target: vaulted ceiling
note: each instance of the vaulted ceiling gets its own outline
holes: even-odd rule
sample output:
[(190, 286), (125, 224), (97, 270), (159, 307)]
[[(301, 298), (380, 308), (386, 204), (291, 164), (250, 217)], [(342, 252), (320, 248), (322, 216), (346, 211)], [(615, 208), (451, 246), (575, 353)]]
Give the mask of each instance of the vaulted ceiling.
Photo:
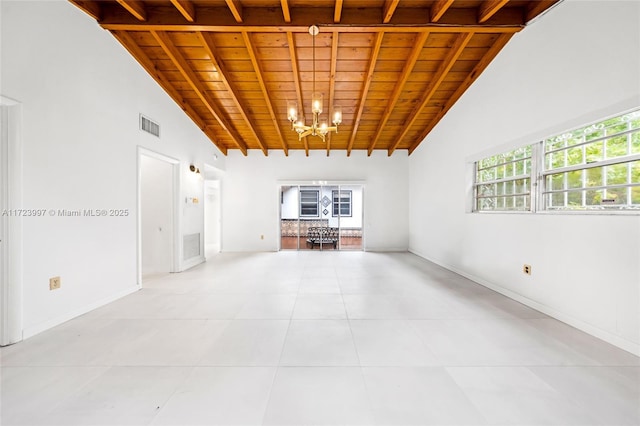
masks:
[[(266, 156), (270, 150), (306, 150), (325, 150), (328, 156), (332, 150), (366, 150), (369, 155), (375, 150), (385, 150), (390, 155), (397, 150), (412, 152), (515, 34), (529, 22), (555, 4), (558, 0), (226, 0), (116, 0), (89, 1), (71, 0), (117, 39), (225, 155), (230, 149), (261, 150)], [(287, 101), (295, 101), (310, 125), (314, 63), (316, 91), (324, 94), (324, 117), (331, 117), (334, 104), (342, 107), (343, 119), (337, 133), (329, 133), (325, 140), (315, 136), (299, 138), (287, 116)], [(321, 30), (315, 38), (315, 61), (310, 25), (317, 25)]]

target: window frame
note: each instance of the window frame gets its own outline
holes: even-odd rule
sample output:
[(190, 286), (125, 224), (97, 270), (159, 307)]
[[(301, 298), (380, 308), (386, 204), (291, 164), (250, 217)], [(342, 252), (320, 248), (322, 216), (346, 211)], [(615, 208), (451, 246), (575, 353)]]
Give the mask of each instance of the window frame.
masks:
[[(565, 133), (547, 138), (540, 142), (543, 167), (539, 176), (540, 210), (545, 212), (562, 213), (611, 213), (640, 214), (640, 204), (632, 204), (632, 188), (640, 188), (640, 182), (633, 182), (632, 171), (632, 164), (640, 164), (640, 151), (633, 153), (633, 135), (640, 135), (640, 125), (634, 128), (630, 125), (624, 130), (608, 135), (603, 135), (587, 140), (587, 129), (598, 129), (597, 125), (603, 125), (608, 121), (623, 117), (630, 114), (636, 115), (635, 120), (640, 120), (640, 108), (595, 121), (590, 124), (572, 129)], [(600, 204), (587, 204), (588, 191), (605, 192), (611, 190), (612, 194), (618, 189), (626, 189), (627, 202), (623, 204), (607, 203), (602, 202), (611, 198), (602, 199)], [(582, 141), (571, 145), (566, 144), (559, 148), (546, 149), (551, 139), (571, 134), (583, 130)], [(617, 183), (607, 184), (607, 167), (625, 165), (627, 170), (625, 183)], [(626, 154), (607, 158), (608, 152), (608, 141), (617, 139), (621, 137), (626, 138)], [(602, 159), (589, 161), (587, 149), (591, 144), (602, 143)], [(566, 165), (566, 161), (569, 151), (577, 148), (582, 148), (581, 156), (582, 160), (579, 164)], [(586, 185), (589, 170), (601, 168), (601, 185)], [(564, 152), (565, 165), (554, 168), (547, 163), (547, 156)], [(563, 187), (559, 189), (548, 188), (548, 179), (556, 175), (564, 175)], [(569, 187), (568, 174), (572, 172), (582, 172), (580, 178), (581, 186)], [(564, 206), (555, 207), (550, 205), (549, 199), (554, 194), (564, 194)], [(580, 194), (581, 204), (574, 207), (569, 206), (568, 196), (572, 194)]]
[[(536, 196), (535, 198), (536, 154), (536, 144), (528, 144), (483, 157), (473, 162), (473, 167), (472, 212), (485, 213), (531, 213), (535, 210)], [(485, 170), (496, 169), (503, 166), (514, 165), (523, 160), (526, 165), (526, 160), (529, 160), (529, 164), (528, 173), (517, 175), (514, 173), (512, 176), (499, 178), (480, 182), (478, 178), (479, 173)], [(496, 185), (511, 182), (515, 182), (526, 179), (530, 180), (526, 186), (528, 192), (515, 193), (509, 194), (495, 194), (492, 196), (479, 196), (479, 190), (481, 186)], [(521, 208), (484, 210), (479, 207), (480, 199), (497, 198), (503, 199), (512, 198), (515, 205), (517, 197), (529, 197), (528, 207)], [(525, 150), (530, 147), (531, 151), (531, 156), (524, 155), (523, 157), (497, 163), (487, 167), (479, 167), (483, 161), (496, 157), (511, 154), (519, 150)]]
[[(332, 217), (352, 217), (352, 190), (332, 190)], [(342, 207), (347, 204), (349, 213), (347, 214), (342, 214)], [(344, 202), (341, 198), (346, 194), (348, 194), (348, 201)], [(338, 214), (336, 214), (336, 207), (338, 207)]]
[[(472, 213), (493, 214), (528, 214), (532, 213), (573, 215), (577, 214), (596, 215), (640, 215), (640, 204), (633, 204), (633, 192), (631, 188), (640, 188), (640, 182), (634, 181), (633, 174), (640, 163), (640, 152), (635, 152), (637, 141), (640, 134), (640, 125), (635, 121), (640, 119), (640, 106), (596, 120), (581, 126), (576, 126), (565, 132), (557, 132), (536, 142), (517, 146), (489, 155), (485, 155), (469, 162), (472, 185), (469, 192), (471, 203), (467, 211)], [(486, 159), (507, 154), (531, 145), (530, 202), (529, 209), (493, 210), (483, 210), (479, 208), (478, 190), (481, 185), (494, 184), (503, 181), (511, 181), (515, 178), (496, 179), (492, 181), (478, 182), (479, 164)], [(551, 139), (601, 125), (612, 127), (621, 125), (615, 123), (607, 125), (606, 122), (626, 116), (630, 115), (629, 121), (633, 123), (628, 128), (609, 135), (603, 135), (587, 140), (586, 135), (582, 142), (547, 150), (546, 144)], [(561, 189), (547, 190), (547, 180), (549, 176), (602, 167), (602, 186), (587, 186), (584, 171), (581, 180), (582, 187), (568, 188), (566, 183)], [(587, 161), (586, 148), (583, 148), (582, 163), (550, 169), (547, 156), (552, 153), (565, 151), (568, 158), (568, 150), (583, 146), (585, 147), (598, 142), (602, 143), (602, 160)], [(620, 188), (627, 188), (625, 204), (584, 204), (588, 191), (597, 191)], [(574, 208), (569, 207), (566, 200), (563, 207), (548, 206), (550, 193), (567, 193), (571, 192), (582, 192), (582, 204)], [(627, 165), (626, 179), (625, 183), (607, 184), (606, 166)], [(608, 158), (607, 141), (622, 137), (627, 137), (626, 154)], [(523, 175), (516, 178), (527, 178)]]
[[(319, 201), (320, 201), (319, 197), (320, 191), (316, 189), (299, 189), (299, 218), (318, 218), (320, 215)], [(303, 202), (303, 192), (310, 193), (315, 193), (315, 214), (303, 214), (303, 206), (305, 203), (308, 207), (314, 204), (309, 201)]]

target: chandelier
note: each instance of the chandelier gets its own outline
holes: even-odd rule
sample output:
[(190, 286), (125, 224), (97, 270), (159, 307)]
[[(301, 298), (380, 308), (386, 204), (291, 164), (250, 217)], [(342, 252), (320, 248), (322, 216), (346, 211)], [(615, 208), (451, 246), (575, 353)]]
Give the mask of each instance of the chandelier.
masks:
[(332, 131), (337, 133), (338, 127), (342, 121), (342, 108), (339, 106), (333, 106), (333, 114), (332, 121), (335, 126), (329, 126), (325, 120), (320, 121), (319, 117), (323, 110), (323, 96), (321, 92), (316, 92), (315, 81), (315, 37), (319, 32), (319, 28), (315, 25), (309, 27), (309, 32), (313, 38), (313, 87), (311, 99), (312, 112), (313, 116), (311, 125), (307, 126), (303, 115), (298, 115), (298, 106), (296, 102), (292, 101), (288, 101), (288, 119), (291, 123), (292, 129), (297, 132), (300, 140), (304, 137), (309, 136), (318, 136), (324, 141), (327, 134)]

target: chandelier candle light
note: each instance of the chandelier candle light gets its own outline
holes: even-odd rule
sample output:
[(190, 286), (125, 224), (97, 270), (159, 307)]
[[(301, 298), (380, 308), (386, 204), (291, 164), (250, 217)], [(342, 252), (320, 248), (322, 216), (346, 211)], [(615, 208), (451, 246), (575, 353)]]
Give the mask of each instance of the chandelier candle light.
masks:
[(315, 83), (315, 37), (319, 32), (319, 28), (314, 25), (309, 28), (309, 32), (313, 38), (313, 88), (311, 100), (313, 118), (311, 126), (305, 125), (305, 121), (303, 116), (298, 116), (298, 112), (297, 103), (293, 101), (288, 101), (288, 120), (291, 121), (292, 129), (297, 132), (300, 140), (304, 137), (311, 135), (320, 137), (324, 141), (327, 134), (332, 131), (337, 133), (338, 127), (342, 121), (342, 108), (339, 106), (333, 106), (333, 122), (334, 126), (328, 126), (327, 121), (319, 121), (319, 116), (323, 110), (323, 97), (322, 93), (316, 92)]

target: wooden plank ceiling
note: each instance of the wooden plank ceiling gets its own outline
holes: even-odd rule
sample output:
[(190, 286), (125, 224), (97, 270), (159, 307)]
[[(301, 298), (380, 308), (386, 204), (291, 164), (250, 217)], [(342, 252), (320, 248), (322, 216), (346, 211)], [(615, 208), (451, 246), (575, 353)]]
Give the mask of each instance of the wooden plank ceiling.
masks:
[[(309, 150), (346, 150), (348, 155), (354, 150), (386, 150), (390, 156), (396, 150), (413, 151), (512, 37), (529, 22), (559, 1), (491, 0), (147, 0), (88, 1), (70, 0), (111, 32), (225, 155), (229, 149), (260, 150), (266, 155), (271, 150), (305, 150), (308, 156)], [(331, 117), (332, 105), (341, 105), (344, 120), (337, 131), (324, 140), (314, 135), (299, 139), (287, 118), (287, 101), (296, 101), (310, 122), (313, 73), (313, 41), (308, 29), (311, 24), (321, 27), (315, 41), (316, 89), (324, 95), (324, 117)]]

